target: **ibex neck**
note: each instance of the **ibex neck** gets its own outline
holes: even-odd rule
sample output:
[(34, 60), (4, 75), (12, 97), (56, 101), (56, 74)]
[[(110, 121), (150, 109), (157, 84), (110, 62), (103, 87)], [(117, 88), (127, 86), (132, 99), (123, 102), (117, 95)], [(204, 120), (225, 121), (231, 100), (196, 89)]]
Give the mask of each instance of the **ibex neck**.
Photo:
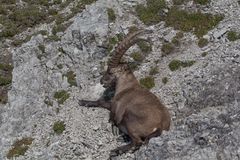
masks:
[(139, 85), (137, 80), (135, 76), (134, 77), (133, 73), (127, 73), (118, 78), (117, 82), (116, 87), (115, 95), (125, 90), (130, 88), (137, 87)]

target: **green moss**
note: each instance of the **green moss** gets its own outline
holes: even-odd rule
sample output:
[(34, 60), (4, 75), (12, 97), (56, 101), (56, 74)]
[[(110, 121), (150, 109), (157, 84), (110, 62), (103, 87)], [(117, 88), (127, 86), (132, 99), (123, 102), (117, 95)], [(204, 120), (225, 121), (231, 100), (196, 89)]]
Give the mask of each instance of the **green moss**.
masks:
[(47, 17), (45, 12), (41, 10), (37, 7), (33, 6), (28, 6), (30, 7), (22, 8), (17, 8), (13, 13), (9, 15), (9, 19), (15, 23), (18, 28), (24, 29), (28, 27), (33, 27), (35, 25), (40, 23), (44, 21), (46, 17)]
[(150, 25), (155, 24), (163, 20), (164, 20), (164, 18), (163, 13), (164, 13), (163, 9), (167, 8), (164, 0), (147, 0), (147, 4), (146, 8), (144, 5), (137, 5), (136, 8), (137, 15), (141, 21), (147, 25)]
[(205, 5), (209, 3), (211, 1), (209, 0), (194, 0), (194, 2), (201, 5)]
[(54, 96), (55, 100), (56, 98), (59, 104), (63, 104), (70, 96), (70, 95), (67, 91), (63, 90), (59, 90), (61, 91), (55, 92)]
[(33, 140), (35, 139), (29, 137), (28, 138), (24, 138), (20, 140), (15, 141), (13, 145), (12, 144), (12, 148), (8, 151), (7, 156), (8, 159), (13, 159), (11, 158), (17, 157), (21, 155), (24, 155), (27, 150), (28, 150), (30, 145), (31, 145)]
[(65, 125), (63, 121), (58, 121), (54, 123), (53, 128), (53, 129), (56, 134), (60, 134), (63, 133), (64, 129), (65, 131)]
[(203, 57), (204, 57), (209, 53), (205, 52), (204, 52), (200, 55)]
[(162, 79), (162, 83), (165, 84), (168, 82), (168, 78), (167, 77), (163, 77)]
[(184, 37), (184, 36), (183, 32), (180, 32), (176, 33), (175, 37), (176, 39), (180, 39)]
[(204, 38), (200, 38), (198, 42), (198, 46), (201, 48), (202, 48), (208, 44), (208, 40)]
[(173, 4), (176, 5), (181, 5), (187, 0), (173, 0)]
[(41, 30), (37, 33), (39, 34), (46, 35), (48, 35), (48, 31), (46, 30)]
[(163, 45), (161, 49), (162, 53), (163, 51), (162, 55), (165, 56), (173, 52), (175, 48), (173, 44), (171, 43), (167, 43), (163, 44)]
[(1, 0), (1, 4), (8, 4), (8, 5), (12, 4), (16, 4), (16, 0)]
[(237, 41), (235, 40), (240, 39), (240, 34), (236, 33), (238, 32), (233, 31), (229, 31), (227, 34), (227, 38), (231, 41)]
[(5, 6), (0, 6), (0, 14), (6, 15), (7, 14), (7, 10)]
[(116, 16), (114, 10), (112, 8), (108, 8), (107, 10), (108, 16), (109, 23), (110, 22), (114, 22), (116, 18)]
[(133, 61), (142, 62), (144, 59), (143, 55), (139, 52), (134, 52), (129, 56), (131, 57), (135, 60)]
[(30, 41), (30, 40), (32, 36), (30, 35), (25, 38), (23, 39), (15, 39), (12, 43), (12, 45), (17, 46), (21, 46), (22, 44), (27, 42)]
[(67, 29), (69, 25), (67, 24), (58, 24), (60, 25), (55, 25), (52, 30), (52, 34), (55, 35), (59, 32), (63, 32)]
[(12, 80), (12, 78), (10, 77), (1, 77), (0, 75), (0, 86), (5, 86), (11, 84)]
[(190, 13), (184, 10), (181, 10), (176, 7), (172, 7), (169, 11), (167, 16), (166, 19), (166, 25), (169, 26), (174, 27), (174, 29), (189, 32), (193, 32), (196, 36), (201, 37), (206, 34), (209, 30), (213, 29), (223, 18), (223, 16), (219, 15), (213, 15), (211, 14), (198, 12)]
[(154, 87), (155, 86), (155, 82), (153, 77), (149, 76), (141, 79), (140, 78), (140, 82), (141, 86), (146, 87), (144, 88), (150, 89)]
[(12, 72), (13, 68), (13, 66), (9, 64), (6, 64), (0, 63), (0, 70), (11, 72)]
[(54, 41), (60, 41), (62, 39), (60, 38), (56, 35), (51, 35), (49, 36), (48, 36), (47, 40)]
[(177, 60), (173, 60), (168, 64), (170, 65), (168, 65), (170, 70), (173, 71), (175, 71), (181, 68), (182, 67), (188, 67), (192, 66), (195, 62), (196, 61), (183, 61)]
[(62, 0), (53, 0), (53, 4), (57, 5), (55, 4), (61, 4), (62, 2)]
[(68, 73), (64, 75), (67, 77), (67, 80), (71, 87), (72, 86), (77, 86), (76, 78), (76, 74), (72, 71), (68, 71), (70, 72), (66, 72)]
[(152, 47), (148, 42), (144, 41), (139, 41), (137, 44), (142, 52), (145, 54), (151, 52), (152, 51)]
[(158, 73), (159, 73), (158, 67), (156, 65), (155, 67), (151, 67), (149, 73), (149, 75), (154, 75)]

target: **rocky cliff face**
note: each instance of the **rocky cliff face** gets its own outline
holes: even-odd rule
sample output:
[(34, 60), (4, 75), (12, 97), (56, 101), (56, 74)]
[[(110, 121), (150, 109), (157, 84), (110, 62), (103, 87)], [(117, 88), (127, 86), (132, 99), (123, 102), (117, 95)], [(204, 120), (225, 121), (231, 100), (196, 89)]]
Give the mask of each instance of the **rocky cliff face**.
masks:
[[(203, 12), (212, 13), (218, 13), (224, 15), (224, 19), (216, 26), (207, 32), (203, 37), (209, 42), (201, 48), (198, 44), (198, 38), (190, 32), (184, 32), (177, 47), (169, 54), (164, 56), (163, 44), (173, 41), (178, 30), (166, 26), (164, 21), (149, 26), (142, 23), (133, 11), (136, 5), (145, 3), (144, 1), (116, 0), (99, 0), (87, 6), (85, 10), (70, 19), (73, 23), (63, 32), (58, 33), (59, 41), (51, 41), (46, 35), (40, 34), (35, 35), (27, 42), (18, 47), (7, 48), (12, 54), (13, 69), (12, 74), (12, 84), (8, 94), (8, 103), (0, 105), (0, 159), (7, 159), (16, 156), (18, 160), (33, 159), (45, 160), (54, 159), (97, 159), (101, 160), (109, 158), (109, 150), (124, 144), (117, 141), (111, 130), (111, 125), (108, 121), (108, 111), (98, 108), (85, 108), (78, 105), (78, 99), (85, 99), (94, 100), (101, 96), (104, 90), (99, 81), (103, 68), (103, 64), (107, 61), (108, 53), (109, 38), (119, 34), (126, 34), (132, 25), (153, 30), (153, 32), (146, 37), (152, 40), (152, 50), (139, 65), (134, 73), (138, 79), (149, 76), (149, 70), (155, 68), (160, 71), (151, 75), (155, 80), (155, 86), (151, 89), (170, 110), (172, 117), (172, 124), (170, 132), (165, 132), (159, 137), (151, 139), (149, 145), (141, 147), (139, 151), (132, 154), (128, 153), (115, 158), (120, 159), (158, 160), (163, 159), (206, 160), (210, 159), (223, 160), (240, 160), (240, 54), (239, 39), (231, 41), (228, 32), (233, 30), (239, 33), (240, 17), (239, 3), (235, 0), (213, 0), (207, 5), (199, 6), (191, 1), (186, 2), (182, 5), (189, 9), (199, 7)], [(50, 33), (51, 23), (38, 26), (36, 30), (46, 29)], [(111, 8), (115, 13), (116, 19), (112, 22), (107, 8)], [(133, 52), (140, 52), (141, 46), (134, 46), (128, 51), (129, 55)], [(173, 60), (177, 60), (181, 62), (174, 65), (175, 69), (170, 67)], [(17, 141), (20, 149), (13, 151)], [(167, 1), (167, 5), (171, 7), (174, 1)], [(132, 61), (133, 56), (128, 56), (127, 60)], [(191, 65), (184, 65), (184, 62), (191, 62)], [(19, 154), (24, 150), (23, 155)]]

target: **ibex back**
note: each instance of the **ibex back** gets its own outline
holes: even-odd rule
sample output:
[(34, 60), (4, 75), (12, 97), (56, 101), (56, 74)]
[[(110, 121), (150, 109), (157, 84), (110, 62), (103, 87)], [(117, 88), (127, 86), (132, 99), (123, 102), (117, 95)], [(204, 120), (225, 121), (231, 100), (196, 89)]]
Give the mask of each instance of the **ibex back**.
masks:
[(119, 147), (116, 149), (111, 151), (111, 155), (113, 156), (124, 153), (131, 149), (135, 150), (139, 148), (142, 144), (148, 143), (149, 139), (153, 137), (159, 136), (163, 130), (169, 130), (170, 126), (170, 115), (167, 109), (159, 100), (155, 95), (148, 90), (142, 87), (127, 64), (123, 63), (120, 63), (121, 58), (128, 49), (137, 42), (139, 41), (138, 35), (144, 33), (144, 31), (139, 31), (127, 35), (126, 38), (121, 41), (116, 48), (113, 55), (108, 64), (108, 68), (101, 79), (101, 84), (106, 88), (113, 87), (115, 88), (115, 92), (114, 96), (111, 101), (106, 101), (102, 98), (96, 101), (90, 101), (80, 100), (79, 103), (80, 105), (90, 107), (102, 107), (108, 109), (110, 112), (110, 119), (119, 129), (130, 137), (131, 141), (129, 144)]

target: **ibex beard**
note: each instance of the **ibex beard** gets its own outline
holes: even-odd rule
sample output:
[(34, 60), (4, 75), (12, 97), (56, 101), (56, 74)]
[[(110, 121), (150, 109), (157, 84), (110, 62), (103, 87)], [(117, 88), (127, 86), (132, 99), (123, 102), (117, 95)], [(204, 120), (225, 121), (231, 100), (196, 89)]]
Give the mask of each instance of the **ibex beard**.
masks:
[(109, 61), (107, 71), (103, 75), (100, 82), (106, 89), (111, 87), (115, 88), (115, 93), (112, 99), (109, 101), (104, 100), (104, 98), (100, 98), (96, 101), (92, 101), (80, 100), (78, 105), (89, 107), (101, 107), (110, 110), (110, 118), (111, 122), (115, 125), (124, 133), (130, 137), (130, 143), (112, 150), (110, 156), (115, 156), (126, 152), (130, 150), (134, 151), (138, 149), (142, 144), (147, 144), (150, 138), (160, 136), (163, 130), (169, 131), (171, 119), (167, 108), (163, 105), (155, 95), (148, 90), (142, 87), (127, 64), (123, 63), (120, 63), (120, 61), (125, 52), (133, 45), (139, 41), (138, 35), (145, 32), (142, 30), (132, 33), (128, 34), (118, 45), (115, 50), (113, 55)]

